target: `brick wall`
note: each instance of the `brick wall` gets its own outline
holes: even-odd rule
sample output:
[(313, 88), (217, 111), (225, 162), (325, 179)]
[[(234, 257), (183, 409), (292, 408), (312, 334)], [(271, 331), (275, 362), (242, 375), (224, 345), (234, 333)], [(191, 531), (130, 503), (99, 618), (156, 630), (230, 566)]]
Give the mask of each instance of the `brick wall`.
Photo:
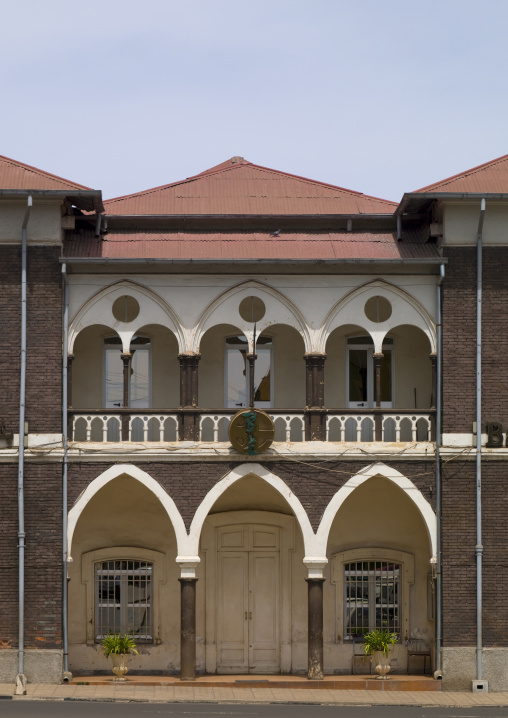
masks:
[[(298, 463), (281, 461), (276, 464), (268, 463), (264, 466), (274, 473), (286, 483), (301, 502), (309, 516), (312, 526), (316, 530), (323, 513), (331, 498), (347, 480), (372, 462), (359, 463), (333, 462), (314, 462), (312, 467)], [(219, 463), (213, 462), (178, 463), (174, 462), (168, 463), (147, 462), (139, 464), (139, 467), (160, 483), (174, 501), (183, 518), (188, 530), (197, 507), (211, 488), (230, 471), (238, 466), (238, 462)], [(435, 497), (434, 486), (434, 462), (396, 462), (393, 467), (412, 479), (432, 505)], [(69, 506), (71, 506), (89, 483), (112, 465), (98, 462), (94, 463), (69, 464)]]
[[(443, 289), (443, 429), (445, 433), (471, 433), (475, 419), (476, 383), (476, 248), (446, 248), (444, 254), (449, 259)], [(482, 424), (485, 431), (485, 421), (500, 420), (508, 430), (508, 376), (503, 363), (508, 351), (508, 248), (487, 247), (483, 251), (482, 353)]]
[[(35, 464), (26, 462), (24, 484), (25, 492), (25, 644), (27, 648), (61, 648), (62, 574), (62, 528), (61, 483), (62, 469), (61, 464)], [(0, 464), (0, 522), (0, 639), (11, 640), (13, 646), (17, 646), (18, 628), (18, 553), (17, 462), (10, 464)]]
[[(27, 341), (26, 414), (30, 433), (61, 433), (61, 375), (62, 299), (60, 265), (58, 260), (60, 249), (52, 247), (29, 247), (27, 259)], [(0, 344), (0, 417), (17, 433), (19, 425), (20, 338), (21, 304), (21, 248), (17, 246), (0, 247), (0, 284), (2, 340)]]

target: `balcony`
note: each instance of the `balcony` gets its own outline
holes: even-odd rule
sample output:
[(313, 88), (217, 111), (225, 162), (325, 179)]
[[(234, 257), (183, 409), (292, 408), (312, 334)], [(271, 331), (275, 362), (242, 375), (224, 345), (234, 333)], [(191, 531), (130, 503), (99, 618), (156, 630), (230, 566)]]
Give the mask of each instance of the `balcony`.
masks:
[[(117, 409), (111, 412), (102, 409), (70, 411), (69, 435), (70, 441), (99, 443), (134, 442), (169, 443), (186, 441), (184, 417), (191, 416), (196, 429), (196, 440), (203, 443), (220, 443), (228, 441), (228, 425), (236, 410), (231, 409), (206, 410), (176, 409), (165, 411), (150, 409), (139, 411), (128, 409)], [(408, 442), (426, 442), (435, 440), (435, 411), (417, 412), (409, 410), (389, 411), (382, 409), (360, 409), (330, 410), (320, 410), (325, 430), (321, 439), (328, 442), (348, 442), (357, 443), (378, 441), (391, 443)], [(266, 413), (273, 419), (275, 427), (275, 441), (290, 443), (310, 440), (310, 415), (317, 412), (277, 409), (267, 409)]]

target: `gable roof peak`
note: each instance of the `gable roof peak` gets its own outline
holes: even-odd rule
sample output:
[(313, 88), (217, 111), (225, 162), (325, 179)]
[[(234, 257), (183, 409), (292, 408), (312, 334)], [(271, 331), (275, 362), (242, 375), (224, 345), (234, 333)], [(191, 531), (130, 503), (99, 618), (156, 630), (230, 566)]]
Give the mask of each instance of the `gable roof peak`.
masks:
[(88, 190), (92, 188), (70, 181), (58, 176), (40, 169), (10, 158), (0, 155), (0, 189), (21, 190)]
[(451, 192), (474, 193), (503, 193), (508, 192), (508, 153), (492, 160), (419, 189), (414, 192)]

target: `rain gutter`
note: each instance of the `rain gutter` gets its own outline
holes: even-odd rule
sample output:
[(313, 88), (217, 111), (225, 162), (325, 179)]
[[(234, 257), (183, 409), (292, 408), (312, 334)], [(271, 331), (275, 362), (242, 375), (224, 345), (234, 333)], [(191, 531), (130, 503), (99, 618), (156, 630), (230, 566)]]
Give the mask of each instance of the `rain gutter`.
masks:
[(442, 501), (441, 458), (440, 451), (442, 440), (442, 291), (441, 286), (445, 276), (445, 266), (443, 262), (440, 266), (440, 275), (437, 281), (437, 372), (436, 421), (436, 449), (435, 453), (436, 459), (435, 469), (436, 475), (436, 522), (437, 526), (436, 549), (436, 665), (435, 678), (442, 678), (442, 657), (441, 653), (442, 649), (442, 546), (441, 535)]
[(24, 564), (25, 554), (24, 490), (24, 458), (25, 436), (26, 398), (26, 360), (27, 296), (27, 227), (33, 203), (32, 196), (28, 195), (26, 208), (22, 226), (21, 281), (21, 336), (20, 359), (20, 391), (18, 469), (18, 481), (17, 485), (18, 499), (18, 565), (19, 569), (18, 580), (18, 673), (16, 677), (16, 693), (26, 693), (26, 677), (24, 673), (24, 618), (25, 568)]
[(477, 271), (476, 312), (477, 316), (476, 345), (476, 545), (475, 549), (476, 559), (476, 581), (477, 613), (476, 617), (477, 631), (476, 661), (477, 665), (477, 681), (482, 681), (482, 659), (483, 655), (482, 636), (482, 563), (483, 556), (482, 533), (482, 502), (481, 484), (482, 434), (481, 411), (482, 391), (481, 380), (482, 358), (482, 248), (484, 218), (486, 209), (486, 201), (484, 196), (481, 200), (477, 239)]
[(69, 257), (61, 258), (60, 261), (72, 265), (88, 264), (97, 265), (143, 264), (156, 265), (211, 265), (229, 264), (234, 265), (259, 264), (268, 265), (272, 264), (283, 265), (319, 265), (368, 264), (405, 265), (441, 265), (447, 261), (438, 256), (426, 258), (404, 258), (396, 259), (374, 258), (313, 259), (284, 259), (280, 258), (266, 259), (251, 258), (247, 259), (215, 258), (211, 259), (203, 258), (198, 259), (188, 258), (177, 259), (173, 258), (115, 258), (93, 257)]
[(61, 266), (63, 282), (63, 332), (62, 355), (62, 427), (63, 449), (62, 486), (62, 547), (63, 551), (62, 560), (62, 628), (63, 650), (63, 682), (68, 683), (73, 677), (69, 672), (68, 659), (68, 589), (67, 570), (68, 556), (67, 535), (68, 513), (68, 391), (68, 338), (69, 316), (69, 289), (66, 265), (64, 262)]

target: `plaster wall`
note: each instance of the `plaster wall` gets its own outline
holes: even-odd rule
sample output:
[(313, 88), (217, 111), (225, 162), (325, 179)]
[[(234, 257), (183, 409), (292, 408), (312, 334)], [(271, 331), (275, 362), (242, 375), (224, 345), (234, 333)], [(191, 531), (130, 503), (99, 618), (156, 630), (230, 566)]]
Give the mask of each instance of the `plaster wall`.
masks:
[[(329, 562), (325, 571), (326, 580), (324, 586), (324, 639), (327, 657), (324, 668), (340, 673), (350, 673), (353, 649), (351, 644), (343, 641), (344, 629), (343, 615), (336, 615), (342, 587), (340, 583), (332, 583), (332, 565), (331, 558), (334, 554), (352, 549), (365, 548), (365, 558), (369, 556), (369, 549), (380, 548), (406, 552), (414, 557), (414, 584), (409, 586), (409, 635), (402, 635), (402, 645), (397, 646), (393, 656), (392, 665), (394, 670), (405, 672), (407, 665), (406, 649), (403, 643), (409, 638), (423, 639), (429, 646), (433, 643), (434, 623), (428, 619), (427, 582), (431, 568), (429, 563), (431, 555), (426, 528), (418, 510), (404, 492), (387, 479), (377, 476), (365, 482), (354, 491), (341, 507), (331, 527), (327, 555)], [(401, 618), (404, 625), (405, 616), (403, 607)]]
[[(241, 299), (254, 295), (262, 299), (266, 307), (266, 314), (257, 326), (258, 334), (277, 323), (293, 326), (301, 335), (305, 343), (305, 351), (322, 351), (326, 340), (326, 323), (330, 321), (330, 312), (356, 289), (374, 281), (369, 275), (349, 276), (340, 275), (321, 277), (283, 275), (262, 277), (258, 280), (239, 281), (238, 277), (219, 275), (212, 278), (199, 275), (157, 275), (156, 287), (153, 276), (136, 275), (136, 282), (118, 280), (118, 276), (72, 274), (70, 280), (71, 342), (74, 331), (78, 332), (88, 324), (104, 322), (104, 317), (111, 319), (111, 325), (127, 341), (130, 334), (149, 321), (165, 324), (179, 333), (180, 351), (202, 351), (201, 338), (209, 328), (221, 324), (233, 324), (250, 339), (252, 335), (252, 325), (241, 318), (238, 309)], [(430, 317), (435, 317), (435, 278), (431, 276), (402, 276), (392, 277), (390, 283), (379, 281), (364, 290), (353, 303), (348, 299), (346, 318), (339, 313), (336, 323), (330, 330), (341, 324), (351, 323), (350, 314), (361, 317), (365, 330), (375, 330), (381, 336), (392, 327), (404, 321), (417, 322), (423, 327), (425, 323), (419, 313), (407, 303), (407, 296), (417, 302)], [(394, 308), (393, 320), (372, 326), (364, 316), (363, 307), (369, 296), (389, 292)], [(136, 296), (140, 302), (141, 310), (139, 318), (128, 324), (116, 323), (111, 315), (111, 307), (115, 297), (126, 294)], [(85, 304), (95, 295), (99, 300), (82, 315)], [(110, 287), (108, 296), (100, 300), (101, 288)], [(151, 302), (149, 294), (156, 298), (157, 302)], [(172, 312), (169, 318), (167, 307)]]
[[(443, 210), (443, 244), (460, 246), (469, 245), (476, 246), (481, 199), (479, 199), (473, 204), (455, 203), (445, 203)], [(483, 244), (498, 246), (508, 245), (508, 203), (490, 202), (487, 198), (483, 229)]]
[[(430, 409), (432, 383), (429, 341), (422, 331), (409, 325), (396, 327), (388, 335), (393, 338), (394, 374), (393, 399), (394, 407), (401, 409), (415, 409), (415, 390), (416, 388), (417, 403), (416, 410)], [(347, 380), (347, 338), (357, 336), (366, 336), (361, 327), (346, 325), (332, 332), (326, 346), (325, 381), (325, 406), (330, 409), (337, 408), (345, 408), (347, 404), (346, 384)]]
[[(51, 201), (34, 198), (27, 229), (27, 240), (28, 244), (46, 245), (61, 244), (62, 240), (61, 219), (61, 200)], [(28, 201), (24, 200), (0, 200), (0, 244), (21, 243), (22, 225)]]

